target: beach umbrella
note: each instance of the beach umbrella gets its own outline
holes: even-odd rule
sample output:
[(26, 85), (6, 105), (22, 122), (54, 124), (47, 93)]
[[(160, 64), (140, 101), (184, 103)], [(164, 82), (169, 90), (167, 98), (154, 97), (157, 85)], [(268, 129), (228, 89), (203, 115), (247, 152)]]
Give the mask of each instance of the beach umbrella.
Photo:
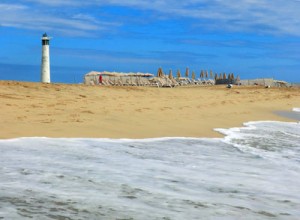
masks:
[(178, 68), (177, 73), (177, 78), (179, 79), (181, 76), (180, 70)]
[(206, 69), (205, 73), (205, 77), (207, 80), (208, 76), (208, 71)]
[(172, 69), (170, 69), (169, 74), (169, 79), (173, 79)]
[(213, 72), (214, 71), (210, 70), (210, 76), (211, 80), (213, 77)]
[(218, 79), (223, 79), (222, 73), (220, 73)]
[(215, 80), (218, 80), (218, 74), (216, 72), (214, 79), (215, 77)]
[(223, 73), (223, 79), (226, 79), (227, 78), (226, 73)]
[(161, 67), (158, 69), (157, 76), (158, 77), (163, 77), (163, 71)]
[(189, 68), (187, 67), (186, 70), (185, 75), (188, 79), (189, 75)]
[(195, 79), (196, 75), (195, 77), (195, 73), (196, 72), (192, 71), (192, 79), (196, 80)]
[(229, 76), (230, 83), (234, 83), (234, 76), (232, 72)]
[(202, 80), (204, 77), (204, 72), (205, 71), (201, 70), (200, 77)]

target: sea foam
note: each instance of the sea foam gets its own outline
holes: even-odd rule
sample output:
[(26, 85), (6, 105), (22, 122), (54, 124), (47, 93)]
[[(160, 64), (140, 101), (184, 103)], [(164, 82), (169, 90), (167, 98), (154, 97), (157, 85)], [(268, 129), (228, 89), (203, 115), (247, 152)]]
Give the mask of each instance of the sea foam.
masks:
[(293, 108), (292, 110), (295, 112), (300, 112), (300, 108)]
[(22, 138), (0, 141), (0, 218), (9, 219), (31, 218), (38, 219), (214, 219), (222, 218), (233, 219), (297, 219), (300, 215), (299, 207), (300, 203), (299, 187), (300, 183), (300, 124), (279, 122), (248, 122), (242, 128), (218, 129), (226, 137), (213, 139), (205, 138), (164, 138), (133, 140), (128, 139), (116, 140), (112, 139), (34, 138)]

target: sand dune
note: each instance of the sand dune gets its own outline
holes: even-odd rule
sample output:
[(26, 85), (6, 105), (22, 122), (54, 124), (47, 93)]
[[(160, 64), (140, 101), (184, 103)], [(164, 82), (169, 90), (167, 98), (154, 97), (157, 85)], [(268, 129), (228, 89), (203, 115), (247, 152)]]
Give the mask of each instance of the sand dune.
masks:
[(60, 84), (48, 84), (6, 81), (0, 81), (0, 98), (1, 102), (0, 115), (1, 130), (0, 138), (10, 138), (30, 136), (61, 137), (138, 138), (183, 136), (188, 137), (220, 137), (218, 133), (212, 130), (216, 128), (223, 128), (241, 126), (243, 122), (258, 120), (273, 120), (288, 121), (292, 120), (274, 114), (274, 111), (287, 111), (300, 106), (300, 90), (293, 88), (274, 88), (266, 89), (262, 87), (235, 87), (229, 90), (223, 86), (197, 87), (159, 88), (135, 87), (107, 87)]

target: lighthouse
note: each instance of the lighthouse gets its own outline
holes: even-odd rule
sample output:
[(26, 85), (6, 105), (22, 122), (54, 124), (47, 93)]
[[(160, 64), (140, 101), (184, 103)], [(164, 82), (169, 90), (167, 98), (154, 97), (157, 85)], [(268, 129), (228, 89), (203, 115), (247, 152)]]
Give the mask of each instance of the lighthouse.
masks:
[(42, 53), (41, 70), (41, 82), (44, 83), (50, 83), (50, 61), (49, 44), (50, 38), (48, 37), (46, 33), (44, 33), (42, 37)]

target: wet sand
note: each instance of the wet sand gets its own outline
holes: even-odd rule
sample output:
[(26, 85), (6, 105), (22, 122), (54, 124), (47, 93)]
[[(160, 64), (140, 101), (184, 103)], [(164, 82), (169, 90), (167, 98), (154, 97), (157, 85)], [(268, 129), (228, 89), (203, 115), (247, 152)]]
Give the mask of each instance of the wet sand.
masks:
[(219, 133), (215, 132), (213, 128), (225, 128), (241, 126), (243, 122), (263, 120), (296, 121), (297, 119), (284, 114), (273, 112), (284, 112), (291, 111), (293, 107), (300, 107), (300, 89), (292, 88), (273, 88), (267, 89), (263, 87), (236, 87), (229, 89), (224, 86), (190, 87), (164, 88), (134, 87), (112, 87), (90, 86), (70, 84), (49, 84), (7, 81), (0, 81), (0, 98), (1, 102), (0, 115), (0, 121), (1, 127), (0, 138), (33, 137), (82, 137), (105, 138), (141, 138), (164, 137), (220, 137)]

